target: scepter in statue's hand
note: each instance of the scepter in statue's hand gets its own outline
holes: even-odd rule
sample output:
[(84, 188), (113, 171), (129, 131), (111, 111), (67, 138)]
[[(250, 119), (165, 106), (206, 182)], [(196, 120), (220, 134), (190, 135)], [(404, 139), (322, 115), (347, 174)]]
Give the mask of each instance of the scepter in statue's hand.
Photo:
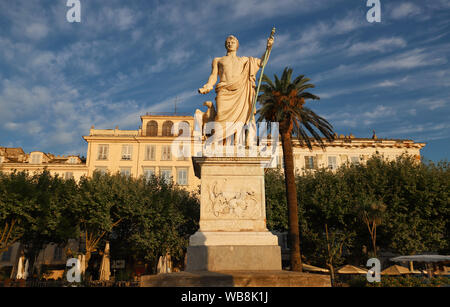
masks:
[(267, 41), (267, 45), (265, 53), (262, 60), (262, 67), (256, 92), (255, 91), (255, 96), (253, 102), (251, 110), (252, 110), (251, 116), (249, 120), (252, 121), (254, 120), (255, 109), (257, 100), (261, 85), (265, 67), (268, 61), (271, 51), (274, 39), (274, 37), (276, 29), (277, 28), (273, 27), (269, 38)]

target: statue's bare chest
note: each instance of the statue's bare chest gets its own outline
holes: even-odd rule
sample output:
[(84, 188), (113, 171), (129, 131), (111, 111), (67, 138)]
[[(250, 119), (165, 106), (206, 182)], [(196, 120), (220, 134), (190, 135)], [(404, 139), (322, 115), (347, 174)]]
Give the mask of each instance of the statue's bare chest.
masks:
[(246, 61), (246, 58), (240, 57), (234, 57), (224, 56), (219, 62), (219, 67), (220, 75), (227, 78), (231, 78), (240, 74)]

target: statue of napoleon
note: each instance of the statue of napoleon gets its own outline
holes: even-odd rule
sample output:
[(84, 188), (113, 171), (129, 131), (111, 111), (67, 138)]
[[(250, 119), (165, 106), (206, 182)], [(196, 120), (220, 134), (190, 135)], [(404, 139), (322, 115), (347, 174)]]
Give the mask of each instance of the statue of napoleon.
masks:
[[(215, 124), (214, 128), (215, 133), (212, 137), (212, 143), (219, 142), (228, 139), (233, 136), (236, 136), (234, 143), (244, 145), (245, 140), (243, 127), (251, 122), (249, 132), (256, 135), (256, 128), (253, 114), (253, 104), (255, 96), (255, 81), (257, 72), (264, 64), (264, 59), (266, 52), (261, 58), (245, 57), (238, 57), (236, 53), (239, 47), (239, 41), (235, 36), (231, 35), (225, 40), (226, 56), (215, 58), (212, 63), (212, 71), (207, 83), (197, 91), (202, 94), (207, 94), (212, 90), (219, 76), (220, 80), (216, 87), (216, 107), (214, 120)], [(271, 50), (273, 43), (273, 36), (267, 40), (267, 50)], [(213, 107), (211, 102), (204, 102), (210, 109)]]

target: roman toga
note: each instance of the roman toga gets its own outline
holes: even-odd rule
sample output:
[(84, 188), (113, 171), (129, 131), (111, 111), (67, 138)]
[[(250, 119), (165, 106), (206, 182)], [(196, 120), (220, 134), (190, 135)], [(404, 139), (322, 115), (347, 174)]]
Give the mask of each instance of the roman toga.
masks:
[[(243, 57), (245, 62), (242, 71), (237, 79), (230, 82), (219, 82), (216, 87), (216, 100), (217, 114), (215, 120), (216, 124), (215, 129), (215, 133), (212, 138), (211, 142), (218, 142), (231, 136), (236, 133), (240, 134), (243, 126), (249, 123), (252, 118), (252, 106), (255, 95), (255, 83), (256, 75), (260, 67), (260, 59), (251, 57)], [(254, 126), (254, 119), (251, 125)], [(219, 132), (222, 127), (222, 133)]]

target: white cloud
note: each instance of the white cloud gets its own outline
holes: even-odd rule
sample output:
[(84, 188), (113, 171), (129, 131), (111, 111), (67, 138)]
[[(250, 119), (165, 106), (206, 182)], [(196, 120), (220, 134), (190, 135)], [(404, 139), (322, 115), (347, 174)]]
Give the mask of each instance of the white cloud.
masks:
[(372, 64), (365, 66), (364, 70), (371, 71), (398, 69), (408, 69), (426, 66), (430, 66), (448, 63), (446, 57), (443, 55), (432, 54), (434, 53), (423, 49), (414, 49), (414, 50), (405, 52), (397, 55), (380, 60)]
[(382, 38), (375, 41), (367, 42), (361, 42), (353, 44), (348, 50), (348, 55), (355, 55), (363, 53), (376, 52), (384, 53), (392, 50), (396, 48), (402, 48), (407, 45), (406, 41), (402, 38), (398, 37), (392, 37), (390, 38)]
[(44, 24), (40, 23), (33, 23), (26, 27), (25, 32), (28, 37), (32, 39), (36, 39), (38, 40), (46, 37), (49, 31), (48, 27)]
[(4, 124), (5, 129), (12, 131), (14, 131), (20, 128), (20, 124), (13, 122), (8, 122)]
[(345, 109), (341, 108), (339, 112), (328, 114), (324, 114), (324, 118), (328, 120), (336, 127), (350, 127), (352, 128), (364, 126), (369, 126), (375, 123), (380, 122), (384, 122), (392, 120), (395, 115), (397, 114), (397, 110), (393, 107), (381, 105), (378, 105), (369, 111), (365, 111), (370, 108), (365, 105), (358, 108), (347, 106), (346, 105)]
[[(393, 135), (397, 134), (398, 135), (407, 134), (411, 135), (413, 133), (424, 133), (428, 132), (441, 131), (445, 132), (449, 130), (450, 128), (450, 124), (446, 123), (436, 123), (428, 122), (428, 123), (409, 125), (402, 127), (397, 128), (393, 131), (387, 131), (382, 134), (387, 135)], [(448, 133), (447, 136), (448, 138)]]
[(230, 6), (232, 10), (232, 17), (251, 17), (255, 16), (272, 17), (277, 15), (292, 14), (294, 11), (298, 14), (302, 14), (322, 9), (339, 1), (325, 0), (317, 0), (313, 1), (305, 0), (286, 0), (282, 1), (264, 0), (247, 0), (243, 1), (239, 0), (232, 0), (227, 2)]
[[(297, 63), (305, 61), (309, 61), (313, 58), (347, 48), (346, 43), (336, 43), (336, 39), (333, 45), (329, 45), (329, 41), (340, 37), (345, 39), (344, 35), (368, 26), (369, 23), (363, 21), (359, 13), (352, 11), (345, 15), (332, 18), (326, 21), (321, 21), (315, 24), (306, 27), (297, 35), (294, 33), (289, 35), (285, 34), (283, 38), (283, 46), (281, 50), (277, 50), (278, 54), (273, 56), (271, 64), (284, 66), (288, 63)], [(276, 40), (274, 48), (277, 48), (279, 44)]]
[(437, 109), (445, 107), (448, 103), (449, 102), (448, 99), (428, 99), (424, 98), (426, 99), (420, 99), (417, 103), (418, 105), (422, 105), (427, 107), (428, 109), (432, 111)]
[(21, 126), (26, 129), (28, 135), (33, 136), (39, 135), (43, 130), (43, 128), (42, 124), (44, 124), (44, 123), (37, 120), (33, 120), (22, 124)]
[(388, 72), (407, 70), (410, 70), (423, 67), (431, 67), (439, 65), (443, 65), (448, 63), (446, 56), (441, 52), (440, 48), (433, 48), (429, 50), (422, 48), (420, 49), (415, 49), (384, 57), (368, 64), (363, 63), (347, 64), (342, 64), (330, 70), (320, 73), (314, 77), (314, 80), (319, 81), (345, 76), (352, 76), (366, 74), (378, 74)]
[(387, 117), (393, 116), (397, 113), (396, 112), (393, 107), (388, 107), (381, 105), (379, 105), (369, 112), (366, 112), (363, 114), (365, 118), (369, 119), (367, 120), (372, 120)]
[(127, 8), (122, 8), (113, 13), (116, 15), (117, 24), (118, 28), (122, 30), (126, 30), (133, 26), (136, 20), (136, 17), (134, 12)]
[(381, 82), (380, 82), (376, 85), (379, 87), (392, 87), (397, 86), (399, 85), (395, 82), (390, 80), (386, 80)]
[(416, 5), (410, 2), (404, 2), (399, 5), (392, 8), (391, 13), (391, 17), (395, 19), (399, 19), (414, 16), (420, 14), (421, 14), (422, 10)]

